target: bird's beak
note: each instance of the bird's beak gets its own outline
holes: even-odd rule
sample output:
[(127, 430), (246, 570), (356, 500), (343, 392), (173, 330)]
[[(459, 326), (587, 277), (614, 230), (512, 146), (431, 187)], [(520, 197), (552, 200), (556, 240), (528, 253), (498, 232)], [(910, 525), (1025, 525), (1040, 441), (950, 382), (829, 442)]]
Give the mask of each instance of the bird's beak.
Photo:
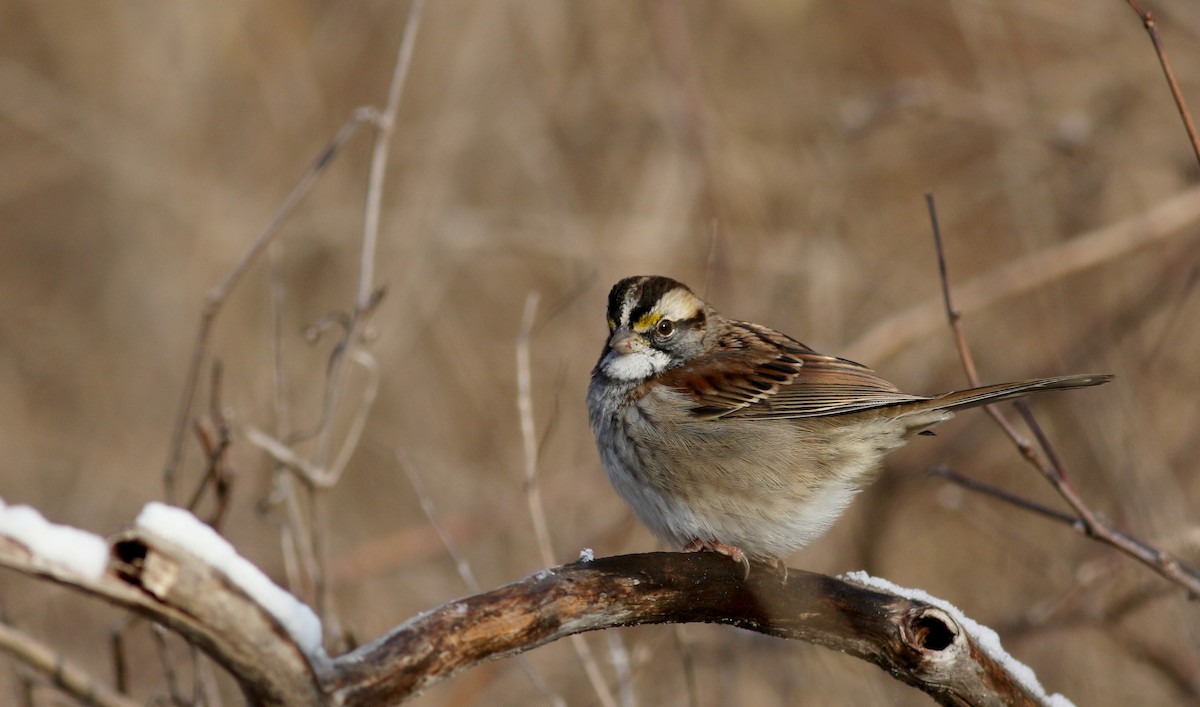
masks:
[(647, 346), (647, 343), (643, 337), (626, 326), (622, 326), (615, 330), (611, 335), (608, 343), (609, 347), (618, 353), (624, 355), (644, 350)]

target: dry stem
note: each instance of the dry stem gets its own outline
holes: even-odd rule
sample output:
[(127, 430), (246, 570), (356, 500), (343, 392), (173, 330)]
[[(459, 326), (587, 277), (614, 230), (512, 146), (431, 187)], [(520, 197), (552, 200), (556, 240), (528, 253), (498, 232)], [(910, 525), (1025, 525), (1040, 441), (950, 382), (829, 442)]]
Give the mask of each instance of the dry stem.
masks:
[[(1200, 188), (1192, 188), (1145, 211), (1113, 224), (1083, 234), (1000, 266), (956, 287), (957, 312), (970, 313), (1124, 256), (1133, 251), (1179, 235), (1189, 235), (1194, 232), (1188, 228), (1200, 221)], [(879, 362), (914, 343), (925, 339), (945, 323), (944, 298), (939, 297), (917, 304), (879, 323), (849, 346), (845, 354), (851, 359)]]
[[(1005, 432), (1021, 454), (1051, 485), (1075, 512), (1072, 527), (1084, 535), (1115, 548), (1138, 560), (1169, 580), (1185, 588), (1192, 596), (1200, 596), (1200, 574), (1171, 555), (1117, 529), (1098, 517), (1083, 500), (1067, 477), (1067, 473), (1051, 443), (1034, 418), (1027, 404), (1019, 401), (1015, 404), (1038, 442), (1043, 454), (1038, 455), (1032, 444), (992, 405), (984, 407)], [(927, 195), (946, 313), (969, 383), (973, 386), (981, 385), (963, 328), (961, 315), (953, 304), (936, 210), (932, 195)], [(993, 495), (987, 487), (975, 485), (968, 488)], [(1008, 493), (994, 496), (1011, 503)], [(1029, 501), (1015, 504), (1029, 510)]]
[(1144, 10), (1136, 0), (1127, 0), (1128, 4), (1139, 16), (1147, 33), (1151, 40), (1178, 111), (1186, 131), (1195, 156), (1200, 163), (1200, 143), (1193, 120), (1183, 95), (1170, 64), (1164, 45), (1157, 29), (1156, 22), (1152, 14), (1148, 10)]
[(280, 228), (307, 194), (314, 182), (328, 164), (341, 150), (363, 123), (370, 120), (370, 111), (358, 108), (343, 125), (331, 141), (312, 162), (272, 217), (268, 224), (221, 282), (206, 296), (187, 374), (182, 398), (172, 432), (168, 456), (163, 472), (164, 494), (168, 502), (175, 502), (177, 468), (182, 456), (182, 447), (201, 370), (213, 325), (230, 293), (248, 269), (278, 233)]
[[(478, 594), (482, 589), (466, 557), (459, 549), (437, 513), (432, 498), (426, 490), (419, 473), (408, 458), (399, 450), (394, 450), (393, 455), (412, 486), (424, 514), (434, 529), (445, 550), (453, 562), (457, 571), (465, 586), (473, 593)], [(523, 654), (517, 657), (521, 666), (535, 686), (554, 707), (566, 707), (566, 702), (562, 697), (553, 692), (536, 668)]]
[(56, 651), (26, 634), (5, 623), (0, 622), (0, 651), (8, 652), (67, 694), (73, 697), (81, 703), (103, 707), (136, 707), (139, 703), (122, 695), (95, 679), (85, 671)]
[[(555, 559), (539, 485), (537, 465), (538, 449), (533, 412), (530, 358), (530, 340), (540, 295), (536, 292), (530, 292), (527, 296), (516, 346), (518, 396), (517, 400), (524, 454), (525, 493), (538, 549), (544, 566), (555, 565)], [(618, 707), (616, 699), (605, 681), (595, 657), (587, 643), (581, 636), (573, 635), (571, 641), (592, 687), (604, 707)]]

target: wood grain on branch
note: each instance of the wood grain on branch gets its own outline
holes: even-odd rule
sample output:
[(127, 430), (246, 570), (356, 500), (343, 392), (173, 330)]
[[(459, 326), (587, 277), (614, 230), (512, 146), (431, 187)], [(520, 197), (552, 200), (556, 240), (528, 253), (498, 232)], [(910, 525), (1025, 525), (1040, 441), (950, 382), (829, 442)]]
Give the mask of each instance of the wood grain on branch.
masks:
[(711, 553), (652, 553), (611, 557), (553, 568), (490, 592), (452, 602), (405, 623), (377, 641), (335, 660), (332, 693), (341, 704), (358, 704), (405, 699), (475, 664), (530, 649), (574, 633), (637, 624), (700, 622), (726, 624), (783, 638), (804, 640), (872, 662), (900, 680), (925, 691), (944, 705), (1039, 704), (1043, 702), (975, 644), (955, 619), (936, 607), (863, 587), (831, 577), (791, 569), (785, 582), (768, 565), (757, 566), (743, 582), (740, 565)]
[(137, 529), (121, 534), (112, 545), (109, 569), (97, 580), (50, 568), (18, 543), (0, 537), (0, 565), (73, 587), (158, 621), (181, 634), (230, 671), (253, 704), (326, 705), (367, 705), (400, 703), (470, 667), (522, 652), (573, 634), (636, 624), (701, 622), (724, 624), (788, 639), (803, 640), (867, 660), (946, 705), (1037, 705), (1049, 702), (1040, 689), (1014, 675), (1013, 666), (987, 652), (952, 613), (933, 605), (824, 575), (791, 570), (785, 580), (770, 567), (758, 564), (744, 581), (741, 566), (713, 553), (656, 553), (610, 557), (546, 569), (511, 584), (448, 603), (405, 622), (377, 640), (332, 660), (305, 654), (269, 613), (219, 571), (185, 550)]
[(218, 570), (187, 551), (139, 530), (131, 530), (116, 537), (111, 546), (108, 570), (95, 580), (46, 562), (19, 543), (0, 536), (0, 565), (89, 594), (155, 621), (171, 629), (202, 650), (230, 672), (252, 704), (277, 705), (323, 704), (315, 672), (322, 667), (306, 656), (272, 616)]

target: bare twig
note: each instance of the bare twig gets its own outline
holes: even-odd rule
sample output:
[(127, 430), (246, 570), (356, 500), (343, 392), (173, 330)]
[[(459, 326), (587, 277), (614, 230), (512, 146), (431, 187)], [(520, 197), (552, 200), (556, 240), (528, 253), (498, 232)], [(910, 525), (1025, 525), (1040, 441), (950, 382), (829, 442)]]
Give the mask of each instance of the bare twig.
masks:
[(273, 457), (276, 463), (296, 474), (307, 484), (317, 489), (329, 489), (338, 483), (363, 432), (370, 410), (377, 395), (381, 380), (377, 362), (367, 351), (355, 350), (351, 355), (353, 362), (359, 364), (368, 375), (359, 404), (356, 408), (345, 438), (345, 443), (333, 463), (327, 468), (320, 467), (315, 462), (303, 457), (290, 446), (249, 423), (242, 424), (240, 428), (248, 441)]
[(928, 470), (930, 474), (946, 480), (969, 490), (987, 495), (1017, 507), (1065, 524), (1071, 526), (1075, 526), (1080, 522), (1077, 518), (1071, 515), (1051, 508), (995, 486), (972, 478), (957, 472), (945, 464), (938, 464)]
[[(1128, 4), (1139, 17), (1152, 43), (1170, 91), (1182, 121), (1195, 157), (1200, 163), (1200, 142), (1193, 119), (1181, 89), (1171, 67), (1165, 47), (1157, 28), (1157, 24), (1151, 12), (1141, 7), (1137, 0), (1127, 0)], [(1190, 292), (1198, 282), (1195, 271), (1184, 286), (1184, 292)], [(1182, 308), (1177, 306), (1168, 326), (1164, 328), (1164, 335), (1173, 328), (1174, 320)], [(1157, 349), (1149, 358), (1153, 362), (1157, 357)]]
[(248, 442), (270, 455), (276, 463), (290, 471), (297, 474), (308, 484), (319, 487), (321, 481), (327, 477), (327, 472), (300, 455), (289, 446), (251, 424), (245, 422), (241, 427), (242, 433)]
[(699, 707), (699, 701), (694, 657), (692, 649), (692, 642), (684, 626), (680, 625), (675, 627), (674, 636), (676, 649), (680, 656), (681, 665), (685, 689), (687, 707)]
[(194, 669), (193, 681), (195, 698), (194, 704), (209, 707), (222, 707), (223, 703), (216, 679), (216, 673), (212, 661), (194, 644), (188, 644), (192, 657)]
[[(953, 307), (949, 283), (948, 272), (941, 235), (939, 219), (937, 217), (935, 200), (932, 193), (926, 193), (925, 198), (930, 217), (932, 232), (934, 240), (939, 274), (946, 316), (955, 333), (956, 343), (965, 344), (961, 320), (961, 314)], [(968, 380), (974, 385), (978, 385), (978, 375), (973, 360), (970, 356), (960, 357)]]
[[(1017, 408), (1035, 436), (1044, 454), (1038, 455), (1033, 447), (993, 405), (984, 407), (1006, 433), (1022, 455), (1051, 485), (1074, 511), (1076, 518), (1072, 525), (1080, 533), (1117, 549), (1143, 563), (1165, 578), (1185, 588), (1192, 596), (1200, 596), (1200, 573), (1182, 563), (1175, 557), (1117, 529), (1098, 517), (1083, 500), (1068, 479), (1066, 471), (1047, 437), (1036, 422), (1028, 406), (1018, 401)], [(981, 386), (963, 328), (961, 318), (952, 301), (933, 195), (927, 195), (942, 283), (945, 308), (969, 382), (973, 386)]]
[(1142, 8), (1136, 0), (1127, 0), (1130, 7), (1138, 14), (1153, 45), (1181, 119), (1183, 123), (1196, 158), (1200, 163), (1200, 141), (1197, 137), (1196, 128), (1184, 97), (1173, 72), (1162, 39), (1158, 32), (1155, 19), (1149, 11)]
[(632, 678), (632, 673), (630, 655), (619, 631), (615, 630), (605, 631), (605, 637), (608, 643), (610, 661), (616, 675), (621, 707), (636, 707), (636, 698)]
[(223, 368), (219, 360), (213, 360), (209, 397), (209, 410), (206, 416), (195, 421), (195, 431), (206, 460), (205, 471), (185, 507), (195, 513), (207, 490), (211, 488), (213, 493), (214, 509), (207, 519), (208, 524), (219, 530), (229, 505), (233, 475), (228, 454), (233, 442), (230, 427), (221, 399)]
[(124, 632), (136, 617), (123, 617), (120, 627), (111, 631), (109, 644), (112, 657), (113, 680), (119, 693), (128, 693), (128, 673), (124, 641)]
[[(956, 287), (955, 296), (958, 312), (969, 313), (1124, 256), (1138, 249), (1181, 235), (1194, 233), (1189, 227), (1200, 221), (1200, 186), (1166, 200), (1151, 208), (1121, 221), (1077, 236), (1067, 241), (1017, 259), (985, 273)], [(940, 297), (917, 304), (881, 322), (846, 348), (846, 355), (852, 359), (879, 362), (917, 341), (923, 340), (945, 323), (944, 300)]]
[(189, 702), (180, 691), (178, 677), (176, 673), (175, 666), (170, 656), (167, 643), (167, 631), (162, 625), (155, 623), (149, 624), (150, 633), (155, 645), (155, 656), (159, 662), (172, 704), (188, 704)]
[[(469, 590), (474, 593), (479, 593), (481, 588), (465, 555), (461, 553), (455, 542), (436, 512), (432, 498), (428, 493), (417, 470), (405, 454), (395, 448), (393, 456), (405, 474), (417, 495), (419, 503), (425, 516), (433, 527), (447, 553), (451, 558), (460, 577)], [(560, 696), (553, 692), (536, 668), (525, 656), (518, 656), (520, 665), (538, 690), (556, 707), (566, 707), (566, 701)]]
[[(309, 539), (308, 524), (297, 496), (299, 490), (291, 471), (281, 462), (276, 460), (272, 475), (272, 491), (263, 504), (283, 506), (279, 522), (280, 548), (289, 587), (301, 596), (311, 597), (316, 581), (316, 561), (315, 552)], [(274, 438), (261, 434), (263, 443), (286, 439), (293, 433), (289, 398), (289, 389), (284, 356), (284, 318), (283, 313), (286, 296), (286, 284), (283, 275), (283, 241), (274, 241), (269, 248), (270, 282), (270, 299), (272, 319), (271, 343), (273, 375), (272, 402), (274, 414)], [(279, 445), (281, 450), (303, 462), (288, 448)]]
[(475, 593), (481, 592), (481, 587), (465, 555), (461, 553), (456, 543), (436, 512), (432, 498), (428, 493), (418, 472), (407, 455), (398, 449), (392, 449), (393, 457), (407, 478), (417, 496), (422, 511), (433, 528), (447, 553), (453, 562), (456, 570), (467, 589)]
[(527, 296), (524, 307), (521, 326), (516, 345), (517, 375), (517, 403), (523, 448), (525, 487), (525, 493), (534, 530), (535, 538), (542, 562), (548, 566), (556, 563), (537, 477), (538, 445), (533, 413), (530, 356), (530, 337), (540, 296), (537, 292), (530, 292)]
[(393, 73), (385, 108), (379, 118), (379, 125), (372, 153), (364, 218), (363, 238), (357, 295), (357, 310), (362, 311), (369, 309), (374, 298), (374, 267), (380, 220), (383, 190), (391, 139), (394, 130), (396, 114), (411, 65), (418, 30), (425, 0), (413, 0), (410, 8)]
[[(327, 392), (322, 419), (323, 423), (317, 438), (314, 460), (318, 467), (326, 466), (329, 461), (335, 427), (334, 421), (346, 380), (346, 361), (352, 358), (366, 326), (366, 320), (381, 298), (383, 292), (374, 286), (374, 266), (380, 220), (384, 179), (397, 110), (411, 63), (424, 0), (413, 0), (400, 44), (385, 107), (376, 117), (377, 126), (368, 181), (357, 293), (353, 313), (343, 339), (335, 348), (329, 365), (326, 388)], [(328, 513), (323, 494), (315, 494), (312, 499), (312, 541), (316, 555), (318, 568), (315, 589), (318, 614), (328, 620), (333, 620), (331, 599), (327, 584), (330, 561), (328, 543)], [(362, 426), (352, 426), (351, 433), (343, 443), (340, 459), (348, 459)], [(356, 420), (364, 421), (365, 411), (360, 407)]]
[(8, 653), (42, 676), (61, 690), (82, 703), (102, 707), (136, 707), (139, 703), (120, 694), (96, 679), (60, 653), (6, 623), (0, 622), (0, 650)]
[(214, 322), (230, 293), (251, 265), (278, 233), (280, 228), (307, 194), (316, 179), (365, 121), (369, 122), (372, 112), (366, 109), (357, 109), (343, 125), (331, 141), (312, 162), (272, 217), (268, 224), (221, 282), (208, 293), (205, 300), (180, 403), (172, 433), (167, 460), (163, 472), (164, 494), (168, 502), (174, 502), (177, 467), (181, 458), (183, 441), (208, 344)]
[(318, 439), (317, 462), (322, 465), (328, 459), (333, 430), (332, 417), (337, 408), (344, 380), (344, 362), (357, 344), (365, 325), (365, 318), (379, 301), (381, 295), (374, 284), (374, 271), (386, 168), (397, 111), (410, 66), (423, 7), (425, 0), (413, 0), (398, 51), (385, 108), (374, 117), (377, 128), (372, 153), (364, 211), (364, 222), (355, 305), (342, 344), (336, 348), (330, 365), (329, 380), (329, 394), (323, 416), (324, 425)]
[[(1200, 597), (1200, 572), (1182, 562), (1175, 556), (1118, 529), (1099, 517), (1084, 501), (1066, 477), (1065, 471), (1052, 452), (1047, 452), (1051, 467), (1043, 472), (1057, 492), (1064, 498), (1079, 518), (1081, 527), (1076, 528), (1085, 536), (1112, 546), (1146, 565), (1165, 578), (1185, 588), (1194, 597)], [(1017, 406), (1025, 421), (1040, 439), (1046, 439), (1028, 406)]]
[[(521, 325), (516, 344), (517, 382), (518, 393), (517, 400), (524, 457), (525, 494), (534, 530), (534, 535), (543, 565), (551, 566), (556, 563), (538, 480), (538, 447), (532, 400), (532, 381), (530, 361), (530, 339), (540, 295), (536, 292), (529, 292), (525, 302)], [(581, 636), (573, 635), (571, 641), (590, 683), (604, 707), (618, 707), (617, 702), (600, 671), (599, 666), (589, 646)]]

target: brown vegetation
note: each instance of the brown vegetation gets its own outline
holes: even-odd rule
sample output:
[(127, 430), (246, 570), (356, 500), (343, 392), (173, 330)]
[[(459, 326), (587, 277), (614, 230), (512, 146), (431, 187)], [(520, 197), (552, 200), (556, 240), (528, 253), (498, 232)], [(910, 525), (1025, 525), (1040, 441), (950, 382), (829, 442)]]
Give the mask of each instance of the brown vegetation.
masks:
[[(502, 585), (546, 566), (526, 500), (527, 448), (537, 450), (537, 485), (554, 562), (655, 548), (604, 480), (586, 424), (583, 393), (604, 333), (603, 297), (616, 278), (661, 272), (691, 283), (725, 313), (774, 326), (819, 349), (858, 358), (913, 393), (963, 386), (954, 340), (944, 320), (924, 193), (935, 192), (951, 278), (984, 382), (1097, 369), (1118, 374), (1105, 388), (1032, 403), (1080, 493), (1100, 515), (1195, 564), (1200, 557), (1195, 466), (1199, 340), (1196, 163), (1140, 20), (1124, 3), (662, 2), (455, 2), (427, 6), (392, 140), (373, 283), (388, 289), (365, 328), (380, 384), (359, 445), (336, 486), (323, 494), (330, 608), (348, 636), (366, 642), (413, 615), (469, 592), (421, 505), (433, 504), (452, 543), (483, 589)], [(111, 535), (163, 491), (162, 472), (205, 295), (233, 268), (312, 160), (359, 106), (385, 103), (407, 4), (231, 3), (132, 8), (11, 2), (0, 8), (0, 413), (0, 498), (38, 506), (50, 519)], [(925, 474), (936, 463), (1059, 509), (1057, 497), (982, 413), (968, 413), (899, 453), (831, 533), (789, 563), (832, 575), (859, 568), (947, 599), (997, 631), (1048, 687), (1086, 705), (1173, 704), (1200, 699), (1197, 608), (1175, 584), (1055, 523)], [(336, 324), (310, 344), (304, 330), (355, 304), (372, 133), (364, 128), (333, 160), (279, 234), (286, 401), (276, 401), (268, 259), (251, 267), (215, 322), (210, 349), (222, 366), (217, 406), (207, 362), (193, 410), (217, 450), (223, 422), (233, 433), (218, 470), (230, 489), (221, 529), (240, 551), (279, 580), (298, 575), (280, 550), (281, 507), (267, 503), (273, 467), (247, 429), (303, 431), (319, 423)], [(921, 704), (929, 699), (862, 662), (822, 649), (718, 626), (624, 628), (584, 637), (605, 680), (651, 704)], [(48, 643), (98, 677), (111, 675), (110, 634), (124, 618), (104, 605), (4, 572), (0, 583), (4, 620)], [(516, 659), (486, 665), (436, 687), (414, 704), (545, 704), (528, 671), (573, 705), (599, 703), (574, 648), (563, 640)], [(137, 624), (123, 635), (130, 691), (139, 701), (166, 694), (165, 653), (183, 694), (193, 689), (188, 646)], [(1184, 2), (1154, 8), (1184, 94), (1200, 97), (1199, 13)], [(518, 405), (517, 342), (530, 292), (540, 295), (527, 340), (533, 427), (523, 433)], [(189, 427), (175, 500), (187, 502), (207, 463)], [(345, 435), (368, 377), (351, 365), (332, 445)], [(0, 669), (0, 696), (20, 695), (22, 670)], [(199, 681), (236, 702), (235, 687), (217, 671)], [(311, 602), (319, 586), (295, 588)]]

